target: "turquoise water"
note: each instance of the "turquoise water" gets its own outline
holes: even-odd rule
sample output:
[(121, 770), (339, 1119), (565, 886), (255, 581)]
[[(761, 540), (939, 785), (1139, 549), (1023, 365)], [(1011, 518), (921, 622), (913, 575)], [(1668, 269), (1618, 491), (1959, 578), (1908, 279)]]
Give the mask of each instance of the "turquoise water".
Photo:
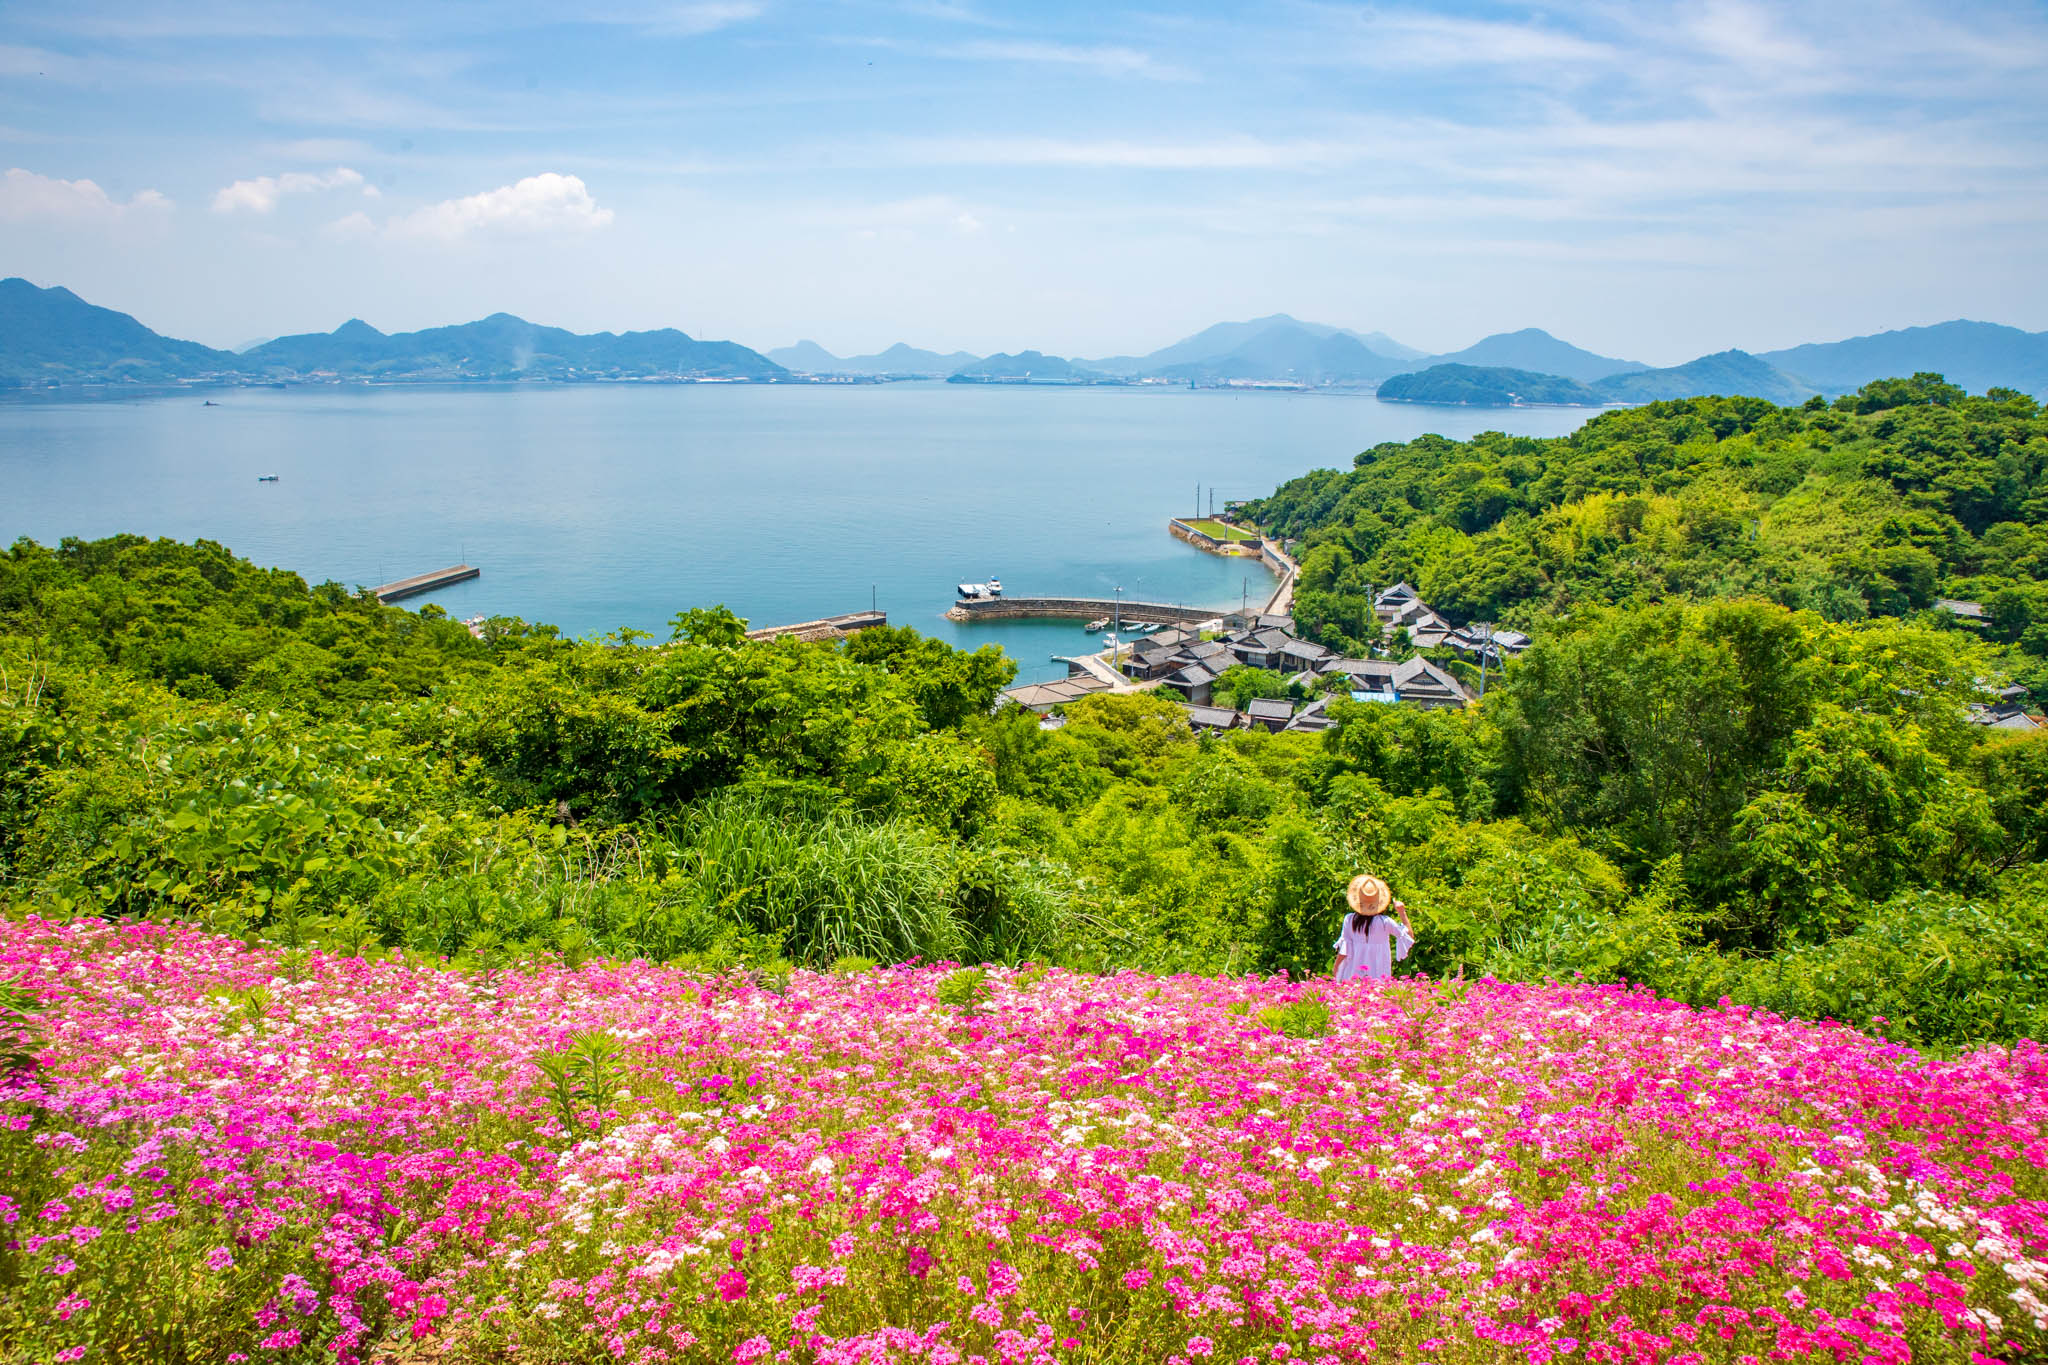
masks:
[(1222, 499), (1254, 497), (1315, 466), (1347, 468), (1357, 450), (1431, 430), (1459, 438), (1489, 428), (1546, 436), (1573, 430), (1585, 411), (1428, 408), (1348, 395), (1134, 389), (1029, 389), (920, 383), (877, 386), (557, 386), (255, 389), (134, 399), (0, 402), (0, 536), (44, 541), (125, 532), (220, 541), (248, 559), (355, 586), (470, 562), (483, 576), (425, 597), (457, 616), (509, 613), (583, 635), (629, 626), (666, 636), (669, 617), (686, 606), (723, 602), (758, 625), (790, 622), (880, 605), (892, 620), (970, 646), (994, 640), (1018, 658), (1023, 681), (1064, 675), (1048, 658), (1087, 641), (1076, 623), (1017, 622), (962, 626), (943, 619), (958, 582), (999, 576), (1010, 595), (1110, 595), (1221, 607), (1270, 594), (1273, 579), (1257, 562), (1208, 556), (1170, 537), (1166, 519), (1195, 510), (1197, 483)]

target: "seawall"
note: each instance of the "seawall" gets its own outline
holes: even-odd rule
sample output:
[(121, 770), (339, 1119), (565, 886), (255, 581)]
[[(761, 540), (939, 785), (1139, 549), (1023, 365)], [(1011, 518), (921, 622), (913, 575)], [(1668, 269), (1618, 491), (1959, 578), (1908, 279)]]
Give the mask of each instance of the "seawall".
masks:
[(1232, 542), (1211, 535), (1178, 518), (1169, 520), (1169, 530), (1172, 535), (1206, 552), (1228, 557), (1247, 557), (1257, 555), (1259, 542), (1255, 540), (1251, 541)]
[(1111, 599), (1072, 597), (1012, 597), (991, 599), (962, 599), (945, 614), (954, 621), (1021, 619), (1079, 619), (1084, 621), (1120, 615), (1124, 621), (1195, 624), (1229, 614), (1230, 609)]

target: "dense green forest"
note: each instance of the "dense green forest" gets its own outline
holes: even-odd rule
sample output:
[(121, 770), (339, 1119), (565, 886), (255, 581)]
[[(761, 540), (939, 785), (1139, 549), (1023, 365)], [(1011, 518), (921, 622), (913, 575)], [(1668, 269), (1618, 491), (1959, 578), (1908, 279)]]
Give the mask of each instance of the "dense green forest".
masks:
[[(2048, 999), (2037, 964), (2048, 916), (2048, 733), (2010, 734), (1967, 723), (1986, 686), (2017, 676), (2041, 692), (2048, 634), (2048, 419), (2022, 395), (1969, 397), (1925, 375), (1795, 410), (1743, 399), (1672, 402), (1601, 416), (1567, 439), (1425, 437), (1292, 482), (1253, 511), (1302, 543), (1302, 619), (1331, 644), (1364, 645), (1367, 589), (1406, 577), (1446, 615), (1520, 623), (1537, 642), (1464, 713), (1335, 702), (1330, 733), (1195, 737), (1170, 699), (1097, 696), (1072, 705), (1060, 730), (995, 702), (1013, 667), (992, 647), (970, 653), (893, 628), (834, 644), (752, 643), (723, 608), (682, 611), (666, 643), (631, 635), (581, 641), (503, 618), (482, 631), (240, 561), (222, 546), (130, 538), (14, 545), (0, 561), (0, 895), (16, 913), (178, 916), (303, 947), (388, 948), (491, 965), (528, 952), (681, 960), (714, 969), (926, 957), (1217, 972), (1326, 970), (1344, 880), (1361, 867), (1383, 872), (1416, 913), (1421, 971), (1638, 981), (1678, 999), (1739, 1001), (1939, 1044), (2042, 1034)], [(1926, 608), (1941, 594), (1984, 601), (1981, 627)]]
[(1296, 617), (1323, 642), (1353, 649), (1374, 632), (1367, 593), (1399, 580), (1411, 581), (1430, 604), (1456, 621), (1492, 620), (1528, 628), (1586, 604), (1636, 606), (1664, 601), (1756, 597), (1843, 623), (1879, 616), (1913, 617), (1943, 597), (1980, 600), (1990, 616), (1985, 636), (2012, 675), (2048, 695), (2048, 418), (2031, 398), (2006, 389), (1971, 398), (1932, 375), (1874, 383), (1837, 401), (1787, 409), (1747, 398), (1686, 400), (1603, 414), (1566, 439), (1544, 440), (1489, 433), (1461, 443), (1434, 436), (1364, 451), (1352, 471), (1317, 470), (1246, 509), (1260, 523), (1298, 540), (1303, 576)]

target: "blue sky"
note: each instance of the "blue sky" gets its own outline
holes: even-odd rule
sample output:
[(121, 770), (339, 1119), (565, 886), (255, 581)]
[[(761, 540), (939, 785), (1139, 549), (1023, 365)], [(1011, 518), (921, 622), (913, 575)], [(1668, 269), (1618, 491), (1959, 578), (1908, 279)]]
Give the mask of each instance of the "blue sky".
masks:
[(498, 309), (581, 330), (669, 326), (766, 348), (809, 336), (844, 355), (892, 343), (1089, 355), (1149, 350), (1215, 321), (1285, 311), (1442, 350), (1528, 324), (1605, 353), (1667, 364), (1730, 346), (1759, 349), (1965, 316), (2048, 329), (2048, 10), (2037, 4), (1620, 2), (1500, 5), (789, 3), (755, 0), (562, 5), (15, 1), (0, 17), (0, 272), (64, 285), (170, 333), (222, 345), (361, 317), (389, 331), (470, 319)]

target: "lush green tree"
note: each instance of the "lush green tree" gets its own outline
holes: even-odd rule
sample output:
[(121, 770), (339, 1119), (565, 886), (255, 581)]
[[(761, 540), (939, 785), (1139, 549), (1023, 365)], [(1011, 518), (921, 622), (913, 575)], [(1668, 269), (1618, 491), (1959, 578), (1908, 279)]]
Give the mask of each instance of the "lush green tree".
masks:
[(990, 711), (1004, 687), (1016, 676), (1016, 664), (995, 645), (984, 645), (971, 652), (956, 649), (940, 640), (923, 636), (909, 627), (878, 627), (857, 632), (843, 645), (847, 658), (884, 669), (901, 680), (915, 700), (926, 726), (951, 729)]
[(728, 647), (737, 645), (745, 639), (747, 623), (723, 605), (712, 607), (687, 609), (673, 617), (671, 639), (708, 647)]
[(1253, 700), (1285, 698), (1290, 694), (1288, 679), (1276, 671), (1239, 664), (1225, 669), (1212, 685), (1212, 697), (1216, 705), (1242, 710)]

